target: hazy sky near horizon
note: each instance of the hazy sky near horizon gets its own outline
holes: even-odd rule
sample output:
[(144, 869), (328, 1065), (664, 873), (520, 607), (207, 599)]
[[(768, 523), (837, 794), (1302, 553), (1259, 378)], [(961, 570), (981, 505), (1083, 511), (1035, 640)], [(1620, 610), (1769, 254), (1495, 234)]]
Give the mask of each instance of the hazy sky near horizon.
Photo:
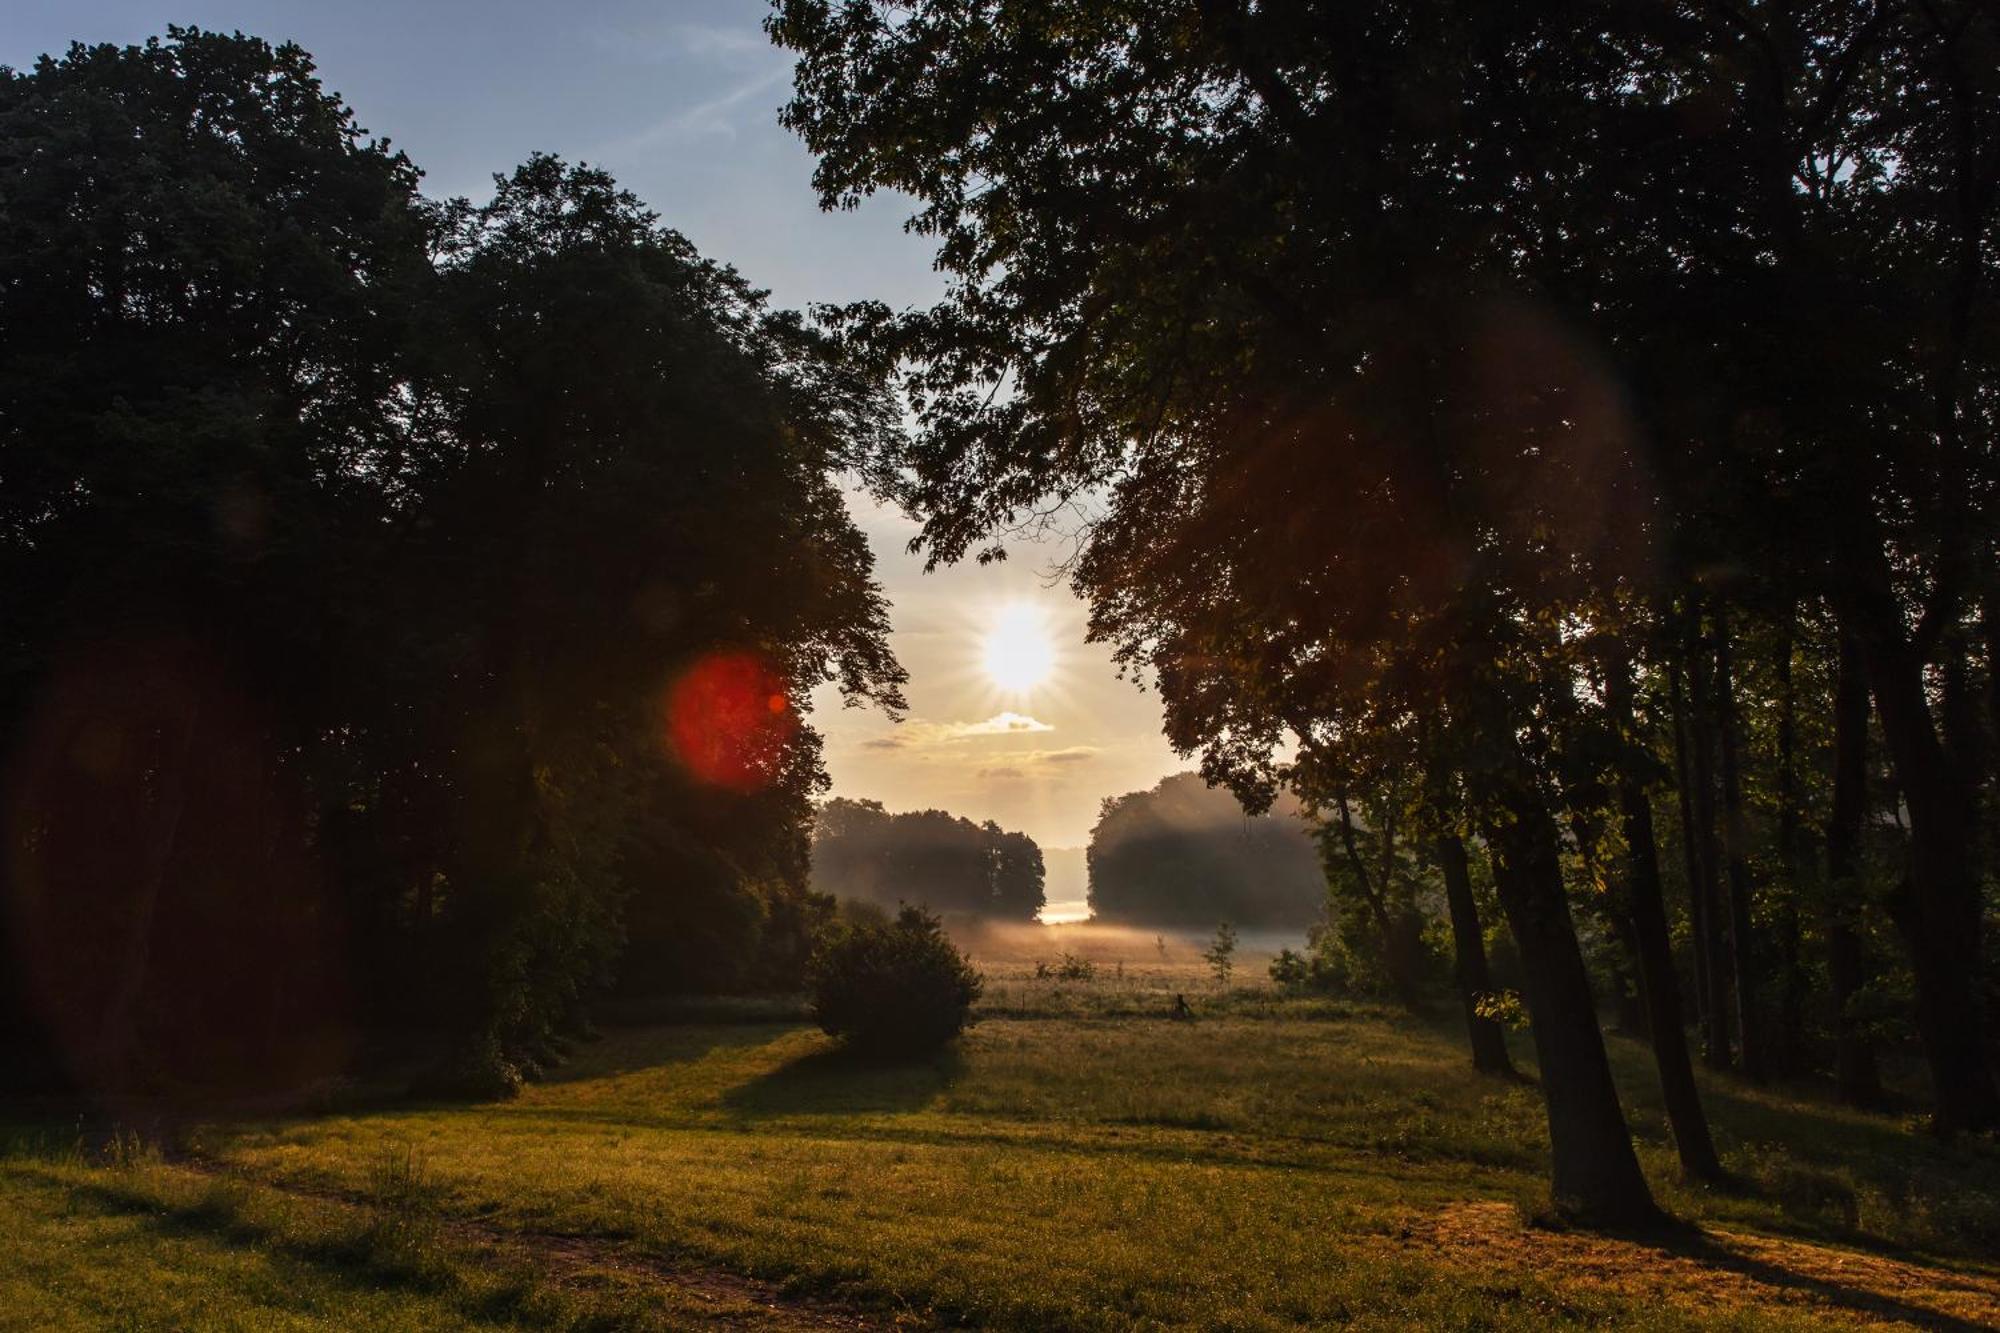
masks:
[[(360, 124), (409, 153), (431, 194), (485, 197), (493, 177), (541, 150), (603, 166), (712, 258), (732, 263), (786, 307), (873, 297), (899, 307), (929, 302), (942, 289), (925, 242), (902, 231), (907, 201), (882, 197), (851, 213), (821, 213), (810, 186), (811, 157), (774, 116), (789, 91), (790, 59), (763, 36), (764, 0), (575, 0), (567, 6), (511, 0), (320, 0), (12, 0), (0, 13), (0, 63), (21, 68), (73, 41), (135, 43), (175, 22), (298, 42), (315, 56), (324, 82), (355, 108)], [(879, 799), (895, 810), (934, 806), (1026, 831), (1046, 847), (1083, 845), (1103, 797), (1145, 787), (1184, 767), (1161, 738), (1156, 697), (1114, 677), (1106, 650), (1083, 643), (1084, 607), (1047, 574), (1061, 547), (1016, 546), (1009, 563), (925, 573), (905, 549), (912, 523), (857, 496), (854, 512), (871, 539), (883, 584), (894, 604), (894, 647), (910, 673), (910, 720), (896, 727), (876, 712), (845, 709), (830, 689), (815, 699), (836, 794)], [(987, 666), (987, 637), (997, 623), (1045, 633), (1052, 664), (1044, 682), (1009, 692)], [(1081, 885), (1051, 884), (1051, 897), (1081, 896)]]

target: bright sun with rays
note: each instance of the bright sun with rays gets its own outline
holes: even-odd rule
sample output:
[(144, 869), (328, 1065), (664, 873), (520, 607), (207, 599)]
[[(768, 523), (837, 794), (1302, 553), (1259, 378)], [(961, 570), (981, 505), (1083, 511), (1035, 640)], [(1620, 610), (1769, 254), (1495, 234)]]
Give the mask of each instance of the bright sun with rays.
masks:
[(1027, 603), (1015, 602), (1001, 607), (994, 615), (984, 637), (982, 661), (987, 677), (997, 689), (1010, 694), (1023, 694), (1049, 681), (1055, 665), (1055, 653), (1047, 621), (1039, 609)]

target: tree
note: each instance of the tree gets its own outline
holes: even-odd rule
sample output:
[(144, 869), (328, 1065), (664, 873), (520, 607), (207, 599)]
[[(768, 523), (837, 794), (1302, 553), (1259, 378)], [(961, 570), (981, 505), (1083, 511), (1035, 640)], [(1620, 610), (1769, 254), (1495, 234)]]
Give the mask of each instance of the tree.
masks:
[[(61, 1067), (38, 1072), (96, 1085), (285, 1079), (340, 1068), (359, 1044), (437, 1057), (460, 1084), (500, 1090), (552, 1057), (620, 966), (668, 973), (658, 987), (796, 980), (823, 904), (804, 885), (806, 820), (825, 773), (803, 701), (823, 681), (895, 712), (901, 683), (867, 549), (832, 479), (898, 430), (881, 365), (702, 257), (603, 174), (539, 157), (501, 181), (488, 204), (422, 200), (412, 164), (361, 133), (298, 48), (179, 29), (141, 47), (81, 47), (0, 82), (0, 716), (9, 803), (0, 873), (12, 953), (38, 960), (8, 1018)], [(661, 945), (666, 930), (709, 939), (737, 956), (701, 976)]]
[(1203, 954), (1220, 987), (1227, 988), (1233, 969), (1238, 933), (1231, 923), (1225, 921), (1218, 924), (1211, 942)]
[(957, 286), (941, 306), (894, 319), (878, 309), (853, 312), (854, 326), (906, 363), (921, 428), (893, 488), (925, 524), (921, 540), (935, 559), (958, 559), (1054, 497), (1106, 496), (1073, 575), (1120, 660), (1158, 673), (1170, 740), (1252, 796), (1272, 790), (1275, 742), (1444, 714), (1456, 723), (1436, 756), (1463, 780), (1471, 815), (1494, 852), (1500, 896), (1523, 954), (1555, 1154), (1554, 1195), (1569, 1211), (1613, 1222), (1653, 1216), (1612, 1083), (1560, 875), (1551, 746), (1569, 688), (1556, 629), (1579, 594), (1629, 566), (1649, 528), (1620, 413), (1584, 346), (1515, 286), (1514, 257), (1548, 219), (1530, 208), (1594, 110), (1573, 91), (1616, 81), (1615, 45), (1573, 42), (1577, 12), (1447, 8), (1416, 24), (1399, 12), (1333, 7), (986, 5), (942, 0), (903, 10), (791, 0), (772, 19), (773, 36), (801, 54), (788, 122), (820, 157), (815, 181), (830, 206), (883, 186), (908, 191)]
[(1201, 926), (1221, 915), (1254, 928), (1301, 928), (1319, 919), (1325, 904), (1326, 882), (1315, 846), (1296, 799), (1282, 795), (1270, 812), (1251, 816), (1231, 793), (1210, 787), (1197, 773), (1168, 776), (1152, 789), (1104, 799), (1086, 851), (1091, 912), (1100, 921), (1146, 925)]
[(946, 913), (963, 913), (1003, 920), (1034, 921), (1044, 904), (1045, 869), (1040, 848), (1024, 834), (1006, 831), (990, 820), (980, 825), (937, 809), (891, 815), (879, 802), (834, 798), (821, 803), (815, 816), (811, 850), (813, 883), (822, 892), (892, 907), (908, 902)]
[(36, 1019), (69, 1079), (120, 1085), (171, 1069), (218, 1080), (320, 1060), (341, 987), (332, 975), (342, 943), (324, 926), (330, 884), (302, 846), (312, 809), (298, 755), (334, 728), (345, 661), (326, 645), (326, 622), (366, 593), (342, 579), (345, 550), (389, 520), (396, 477), (403, 346), (428, 272), (428, 223), (410, 162), (362, 134), (298, 47), (172, 28), (166, 40), (129, 48), (80, 47), (0, 76), (0, 578), (0, 743), (11, 759), (4, 889)]

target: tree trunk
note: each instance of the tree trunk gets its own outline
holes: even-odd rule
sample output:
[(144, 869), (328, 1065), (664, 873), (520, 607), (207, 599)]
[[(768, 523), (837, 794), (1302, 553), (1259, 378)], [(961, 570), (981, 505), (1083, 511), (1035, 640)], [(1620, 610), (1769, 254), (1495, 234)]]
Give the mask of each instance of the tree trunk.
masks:
[(1835, 1069), (1839, 1097), (1849, 1105), (1866, 1108), (1882, 1106), (1884, 1098), (1873, 1047), (1851, 1014), (1852, 1001), (1868, 980), (1866, 960), (1854, 923), (1863, 907), (1860, 886), (1862, 837), (1867, 804), (1867, 731), (1870, 712), (1868, 686), (1858, 646), (1852, 635), (1842, 631), (1840, 639), (1834, 725), (1834, 781), (1830, 816), (1826, 831), (1828, 961), (1836, 1048)]
[[(1631, 761), (1618, 765), (1618, 797), (1627, 857), (1626, 896), (1640, 970), (1650, 1038), (1664, 1103), (1685, 1177), (1716, 1183), (1725, 1178), (1695, 1082), (1685, 1029), (1679, 978), (1674, 963), (1650, 799)], [(1633, 728), (1630, 664), (1616, 662), (1608, 676), (1607, 698), (1616, 725), (1629, 734)]]
[(1981, 944), (1980, 808), (1977, 771), (1968, 769), (1941, 738), (1930, 708), (1921, 622), (1914, 638), (1897, 592), (1880, 526), (1868, 505), (1858, 500), (1851, 506), (1854, 532), (1840, 547), (1845, 563), (1837, 590), (1843, 619), (1856, 635), (1891, 761), (1908, 810), (1910, 846), (1908, 893), (1893, 917), (1910, 950), (1916, 989), (1916, 1020), (1933, 1079), (1936, 1104), (1935, 1127), (1942, 1134), (2000, 1128), (2000, 1093), (1986, 1049)]
[(1517, 789), (1506, 802), (1510, 818), (1487, 829), (1500, 896), (1523, 960), (1525, 988), (1552, 1145), (1552, 1199), (1561, 1212), (1595, 1225), (1632, 1225), (1656, 1222), (1660, 1215), (1641, 1172), (1618, 1099), (1561, 876), (1555, 824), (1545, 803), (1531, 789)]
[(1669, 684), (1676, 797), (1680, 822), (1684, 872), (1688, 893), (1688, 909), (1695, 966), (1694, 1020), (1704, 1035), (1710, 1034), (1708, 998), (1713, 961), (1710, 957), (1707, 918), (1704, 908), (1702, 854), (1692, 796), (1693, 788), (1690, 751), (1690, 717), (1679, 664), (1670, 659), (1667, 666)]
[(1810, 887), (1812, 858), (1804, 840), (1797, 769), (1796, 690), (1794, 676), (1795, 639), (1792, 612), (1788, 609), (1783, 623), (1776, 658), (1780, 690), (1778, 717), (1778, 836), (1785, 883), (1773, 906), (1779, 982), (1778, 1027), (1770, 1055), (1774, 1073), (1798, 1073), (1801, 1052), (1806, 1049), (1805, 984), (1802, 969), (1799, 903)]
[(1733, 1061), (1727, 1025), (1730, 1013), (1730, 951), (1726, 945), (1719, 881), (1721, 850), (1716, 834), (1714, 741), (1710, 720), (1708, 678), (1704, 648), (1697, 636), (1690, 644), (1689, 705), (1691, 812), (1695, 824), (1687, 834), (1698, 849), (1698, 927), (1704, 936), (1709, 963), (1703, 1009), (1704, 1023), (1703, 1060), (1713, 1068), (1728, 1069)]
[(1615, 909), (1604, 912), (1608, 924), (1619, 943), (1619, 954), (1608, 963), (1612, 989), (1613, 1019), (1612, 1030), (1620, 1035), (1651, 1042), (1650, 1024), (1640, 972), (1637, 941), (1633, 925), (1626, 913)]
[(145, 861), (138, 878), (133, 917), (126, 930), (123, 953), (99, 1027), (95, 1051), (91, 1057), (92, 1077), (101, 1090), (120, 1087), (128, 1081), (139, 1006), (148, 981), (158, 908), (178, 842), (187, 801), (191, 764), (201, 711), (200, 697), (190, 689), (176, 739), (157, 752), (159, 786), (147, 832)]
[(1391, 858), (1385, 853), (1384, 879), (1379, 883), (1370, 874), (1358, 847), (1354, 823), (1345, 791), (1337, 793), (1336, 806), (1343, 849), (1377, 933), (1391, 985), (1404, 1007), (1414, 1013), (1423, 1013), (1424, 1007), (1418, 960), (1421, 949), (1421, 923), (1393, 909), (1388, 899)]
[(1757, 952), (1753, 935), (1747, 829), (1742, 795), (1739, 717), (1735, 701), (1730, 633), (1725, 611), (1718, 605), (1715, 617), (1716, 678), (1715, 696), (1721, 743), (1721, 769), (1724, 816), (1723, 824), (1728, 890), (1728, 913), (1741, 1068), (1745, 1076), (1760, 1081), (1768, 1076), (1761, 1011), (1758, 1003)]
[(1985, 1049), (1981, 975), (1981, 887), (1976, 858), (1979, 829), (1976, 796), (1954, 771), (1929, 716), (1922, 668), (1913, 655), (1887, 645), (1864, 645), (1875, 701), (1908, 808), (1911, 849), (1909, 900), (1898, 921), (1910, 947), (1917, 992), (1917, 1022), (1933, 1078), (1939, 1132), (1978, 1131), (2000, 1126), (2000, 1096)]
[(1438, 838), (1435, 851), (1443, 876), (1455, 947), (1455, 977), (1465, 1015), (1474, 1067), (1478, 1072), (1511, 1076), (1515, 1074), (1500, 1023), (1479, 1013), (1479, 1002), (1492, 988), (1477, 909), (1471, 886), (1468, 858), (1462, 839), (1453, 834)]

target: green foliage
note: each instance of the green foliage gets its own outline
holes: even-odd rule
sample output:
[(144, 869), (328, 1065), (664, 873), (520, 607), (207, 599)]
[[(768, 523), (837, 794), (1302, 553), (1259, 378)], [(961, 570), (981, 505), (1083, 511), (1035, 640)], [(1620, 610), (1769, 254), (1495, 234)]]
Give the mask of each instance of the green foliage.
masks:
[(813, 1015), (822, 1029), (858, 1051), (895, 1057), (924, 1056), (951, 1041), (964, 1029), (982, 986), (980, 975), (946, 935), (938, 918), (917, 906), (904, 906), (893, 923), (884, 926), (838, 923), (828, 929), (808, 966), (808, 984)]

